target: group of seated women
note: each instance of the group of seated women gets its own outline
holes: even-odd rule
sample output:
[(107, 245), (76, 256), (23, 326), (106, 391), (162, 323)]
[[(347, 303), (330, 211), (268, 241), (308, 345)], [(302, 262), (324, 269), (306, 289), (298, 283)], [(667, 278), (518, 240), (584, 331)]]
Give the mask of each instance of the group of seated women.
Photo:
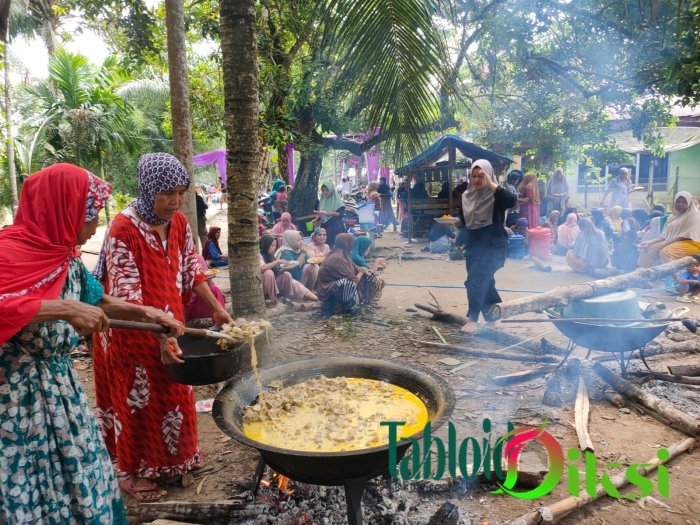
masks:
[(260, 238), (260, 261), (264, 294), (268, 304), (274, 305), (281, 299), (307, 299), (322, 302), (322, 313), (326, 315), (337, 313), (352, 313), (360, 306), (377, 307), (385, 283), (378, 274), (383, 269), (384, 259), (377, 259), (371, 263), (367, 260), (371, 247), (371, 238), (363, 236), (356, 239), (350, 234), (338, 234), (332, 250), (326, 243), (327, 231), (319, 226), (311, 236), (309, 244), (305, 244), (300, 233), (296, 231), (286, 231), (282, 236), (282, 248), (276, 249), (276, 238), (272, 235), (266, 235)]

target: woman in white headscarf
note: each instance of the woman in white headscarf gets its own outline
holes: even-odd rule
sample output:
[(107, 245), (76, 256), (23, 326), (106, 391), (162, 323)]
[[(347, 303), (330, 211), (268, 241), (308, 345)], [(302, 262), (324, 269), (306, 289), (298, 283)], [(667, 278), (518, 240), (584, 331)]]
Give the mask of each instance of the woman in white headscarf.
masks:
[(462, 208), (466, 229), (466, 257), (467, 279), (465, 283), (468, 301), (467, 323), (462, 328), (462, 332), (474, 332), (478, 327), (477, 321), (481, 312), (485, 318), (491, 305), (501, 302), (501, 298), (496, 289), (494, 276), (497, 270), (504, 266), (508, 247), (508, 236), (504, 224), (507, 210), (515, 205), (518, 197), (507, 189), (499, 185), (490, 162), (484, 159), (473, 162), (467, 191), (462, 194)]
[(655, 239), (640, 242), (640, 253), (638, 264), (644, 267), (650, 267), (660, 263), (664, 263), (700, 253), (700, 212), (693, 203), (693, 195), (686, 191), (679, 191), (674, 198), (673, 213), (667, 220), (660, 236)]

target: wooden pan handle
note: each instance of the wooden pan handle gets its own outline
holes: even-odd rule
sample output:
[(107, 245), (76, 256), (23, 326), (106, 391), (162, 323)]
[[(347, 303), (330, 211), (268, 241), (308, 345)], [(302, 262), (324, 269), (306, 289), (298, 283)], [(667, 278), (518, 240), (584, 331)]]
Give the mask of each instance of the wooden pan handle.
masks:
[[(124, 329), (144, 331), (159, 333), (167, 333), (170, 331), (168, 327), (154, 323), (147, 323), (124, 320), (111, 319), (109, 324), (110, 328)], [(208, 337), (209, 333), (207, 330), (203, 329), (192, 328), (186, 327), (184, 331), (186, 335), (198, 337)]]
[(171, 330), (165, 326), (155, 323), (147, 323), (124, 320), (110, 319), (109, 324), (110, 328), (126, 329), (133, 330), (147, 331), (159, 333), (167, 333)]

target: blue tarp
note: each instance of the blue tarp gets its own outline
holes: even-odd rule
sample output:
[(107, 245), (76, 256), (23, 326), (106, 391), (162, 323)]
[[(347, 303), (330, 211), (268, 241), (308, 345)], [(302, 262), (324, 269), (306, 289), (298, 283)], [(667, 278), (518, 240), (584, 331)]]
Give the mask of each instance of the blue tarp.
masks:
[(481, 159), (485, 159), (494, 164), (507, 166), (514, 162), (512, 159), (490, 151), (470, 142), (465, 141), (456, 135), (449, 134), (440, 138), (432, 145), (403, 166), (395, 170), (395, 173), (400, 176), (405, 175), (414, 170), (428, 167), (432, 164), (440, 159), (450, 147), (454, 147), (466, 157), (474, 160)]

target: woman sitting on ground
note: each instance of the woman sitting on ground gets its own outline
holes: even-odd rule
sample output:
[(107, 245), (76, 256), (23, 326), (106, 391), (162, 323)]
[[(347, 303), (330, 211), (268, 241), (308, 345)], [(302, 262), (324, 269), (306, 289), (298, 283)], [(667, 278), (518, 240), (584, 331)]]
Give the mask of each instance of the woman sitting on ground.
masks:
[(666, 221), (661, 234), (657, 238), (641, 242), (638, 264), (643, 267), (650, 267), (660, 263), (664, 263), (700, 253), (700, 212), (693, 204), (693, 196), (688, 192), (682, 191), (677, 193), (674, 199), (674, 206), (673, 213)]
[(279, 297), (290, 299), (295, 297), (298, 298), (305, 298), (314, 301), (318, 300), (315, 294), (310, 291), (298, 281), (294, 280), (292, 276), (288, 271), (284, 271), (281, 267), (286, 261), (273, 257), (276, 250), (276, 238), (272, 235), (266, 235), (259, 239), (260, 257), (260, 263), (262, 278), (263, 289), (266, 301), (271, 305), (277, 304)]
[(634, 217), (631, 210), (623, 210), (622, 215), (622, 227), (620, 232), (614, 235), (613, 242), (614, 246), (611, 258), (613, 266), (623, 271), (633, 271), (636, 267), (639, 253), (637, 245), (637, 237), (639, 229), (639, 225), (637, 221)]
[(551, 242), (553, 246), (557, 244), (558, 234), (558, 223), (560, 215), (560, 210), (553, 210), (549, 215), (547, 219), (543, 225), (544, 228), (548, 228), (551, 232)]
[(289, 231), (297, 231), (297, 227), (293, 223), (291, 214), (287, 212), (282, 213), (279, 221), (272, 228), (270, 233), (276, 238), (277, 244), (276, 248), (280, 248), (282, 245), (282, 236), (284, 232)]
[(456, 235), (452, 228), (446, 224), (435, 222), (428, 233), (428, 238), (430, 242), (429, 249), (430, 253), (440, 254), (447, 253), (454, 244), (454, 242)]
[(306, 247), (306, 252), (309, 257), (326, 257), (330, 251), (330, 246), (326, 243), (327, 239), (327, 233), (324, 227), (316, 227), (310, 238), (310, 241)]
[(378, 258), (374, 260), (371, 266), (367, 259), (371, 250), (371, 239), (366, 236), (361, 236), (356, 239), (350, 255), (352, 262), (360, 268), (367, 270), (358, 285), (358, 291), (360, 298), (360, 304), (364, 304), (373, 307), (378, 307), (380, 298), (386, 282), (377, 274), (385, 267), (386, 263), (385, 258)]
[(303, 243), (303, 238), (300, 232), (296, 231), (286, 231), (283, 235), (282, 247), (276, 251), (275, 258), (293, 263), (296, 262), (297, 266), (288, 270), (292, 277), (310, 290), (315, 290), (319, 267), (314, 264), (307, 264), (308, 253), (306, 248)]
[(567, 262), (572, 269), (576, 272), (590, 274), (593, 270), (606, 267), (609, 259), (607, 243), (604, 233), (595, 227), (591, 221), (585, 218), (581, 218), (578, 222), (580, 233), (577, 237), (572, 250), (569, 250), (567, 254)]
[(560, 255), (565, 256), (569, 250), (573, 248), (576, 240), (580, 233), (580, 228), (578, 224), (578, 216), (574, 213), (570, 213), (566, 219), (566, 222), (558, 227), (557, 234), (557, 243), (552, 248), (552, 253), (555, 255)]
[(599, 208), (591, 210), (591, 220), (596, 228), (600, 229), (605, 235), (607, 240), (612, 240), (614, 236), (613, 228), (611, 223), (605, 216), (605, 208)]
[[(213, 311), (210, 305), (198, 295), (194, 294), (190, 301), (185, 307), (185, 318), (187, 322), (193, 319), (212, 319)], [(211, 292), (221, 306), (226, 309), (225, 297), (223, 293), (210, 278), (208, 282)], [(205, 273), (208, 269), (207, 261), (201, 256), (196, 256), (201, 272)]]
[(355, 240), (351, 234), (343, 233), (337, 236), (333, 247), (325, 261), (323, 262), (319, 271), (317, 288), (319, 300), (322, 302), (321, 313), (326, 316), (334, 315), (337, 311), (341, 313), (355, 313), (359, 305), (358, 284), (368, 270), (360, 268), (353, 263), (350, 256)]
[(228, 257), (222, 254), (218, 243), (221, 233), (221, 228), (213, 226), (209, 228), (207, 239), (202, 249), (202, 255), (211, 267), (220, 267), (228, 265)]
[(623, 209), (620, 205), (616, 205), (611, 207), (608, 211), (608, 216), (614, 233), (619, 233), (622, 228), (622, 215)]

